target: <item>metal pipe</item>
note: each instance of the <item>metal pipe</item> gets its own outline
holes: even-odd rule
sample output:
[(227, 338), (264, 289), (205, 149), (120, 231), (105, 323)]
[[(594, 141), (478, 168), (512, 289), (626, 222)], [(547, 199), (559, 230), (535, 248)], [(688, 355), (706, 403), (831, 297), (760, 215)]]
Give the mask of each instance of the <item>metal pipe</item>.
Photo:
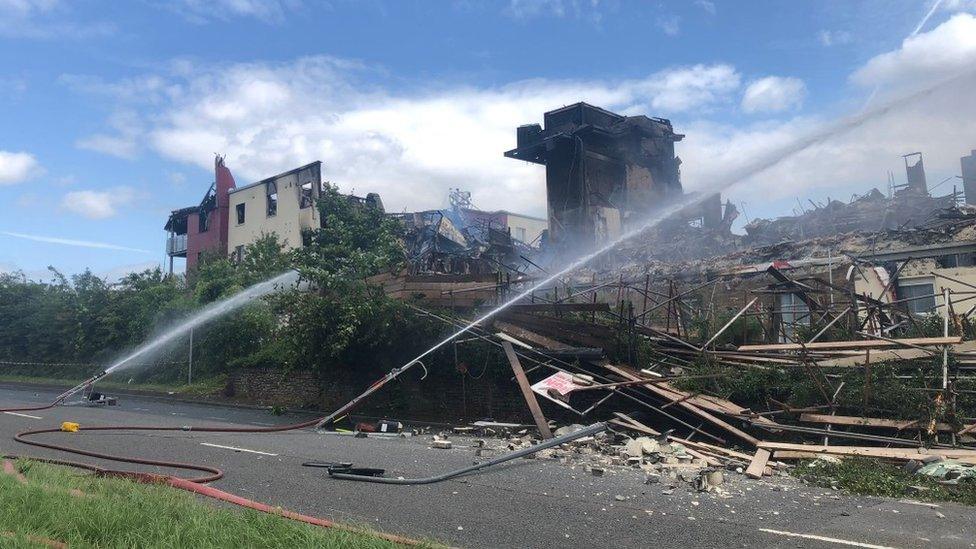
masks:
[(754, 298), (734, 316), (700, 348), (702, 352), (716, 339), (723, 333), (744, 313), (759, 299), (758, 297)]

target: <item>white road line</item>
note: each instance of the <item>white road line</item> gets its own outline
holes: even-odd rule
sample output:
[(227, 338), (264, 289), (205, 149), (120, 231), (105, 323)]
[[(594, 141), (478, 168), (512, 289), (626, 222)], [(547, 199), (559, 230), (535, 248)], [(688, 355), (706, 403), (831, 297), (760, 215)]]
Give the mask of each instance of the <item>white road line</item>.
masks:
[(33, 419), (44, 419), (42, 418), (43, 417), (26, 414), (14, 412), (3, 412), (6, 414), (15, 416), (28, 418)]
[(763, 528), (758, 531), (791, 537), (797, 537), (850, 546), (872, 549), (897, 549), (893, 547), (871, 544), (811, 534), (806, 534), (789, 532)]
[(221, 445), (209, 443), (201, 443), (201, 445), (211, 447), (231, 450), (239, 452), (244, 452), (257, 454), (269, 456), (277, 456), (279, 454), (241, 448)]

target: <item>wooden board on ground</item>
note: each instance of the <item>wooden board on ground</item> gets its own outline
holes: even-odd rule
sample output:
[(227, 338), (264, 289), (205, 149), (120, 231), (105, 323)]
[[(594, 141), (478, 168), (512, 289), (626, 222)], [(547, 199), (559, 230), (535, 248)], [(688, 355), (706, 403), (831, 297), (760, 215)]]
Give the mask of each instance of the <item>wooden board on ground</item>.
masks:
[(823, 454), (843, 456), (854, 456), (871, 457), (896, 460), (921, 460), (928, 456), (937, 456), (956, 459), (963, 462), (976, 464), (976, 451), (972, 450), (933, 448), (890, 448), (855, 446), (827, 446), (761, 441), (758, 445), (761, 449), (799, 451), (814, 454)]
[(762, 477), (771, 454), (769, 450), (762, 448), (758, 448), (745, 472), (746, 476), (757, 479)]
[[(759, 440), (717, 417), (691, 402), (691, 399), (684, 400), (680, 392), (676, 395), (674, 391), (669, 391), (656, 384), (648, 383), (641, 387), (643, 387), (661, 397), (676, 403), (679, 406), (751, 444), (756, 445)], [(624, 368), (608, 364), (602, 365), (607, 369), (626, 379), (635, 380), (642, 378)]]

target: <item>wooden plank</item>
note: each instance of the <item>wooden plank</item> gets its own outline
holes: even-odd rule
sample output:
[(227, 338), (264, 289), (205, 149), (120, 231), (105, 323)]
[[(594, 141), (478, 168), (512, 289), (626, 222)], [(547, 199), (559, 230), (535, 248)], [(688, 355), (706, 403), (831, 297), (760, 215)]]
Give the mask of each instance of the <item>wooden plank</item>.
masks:
[(551, 338), (542, 335), (532, 331), (510, 323), (496, 320), (494, 323), (495, 328), (519, 339), (533, 344), (545, 349), (558, 350), (571, 348), (571, 346)]
[(509, 306), (510, 311), (522, 313), (568, 312), (609, 312), (610, 308), (609, 303), (530, 303), (528, 304), (518, 304)]
[(757, 479), (762, 477), (767, 465), (768, 461), (771, 456), (771, 452), (768, 450), (763, 448), (759, 448), (754, 455), (748, 467), (745, 472), (745, 475), (751, 478)]
[(976, 463), (976, 451), (970, 450), (934, 448), (890, 448), (855, 446), (828, 446), (773, 442), (762, 441), (757, 445), (761, 448), (769, 450), (790, 450), (818, 454), (871, 457), (900, 460), (920, 460), (928, 456), (936, 456), (947, 457), (970, 463)]
[[(902, 430), (911, 428), (926, 429), (928, 424), (919, 421), (907, 420), (896, 420), (880, 418), (861, 417), (851, 416), (835, 416), (822, 414), (808, 413), (803, 413), (800, 417), (800, 421), (838, 425), (890, 428)], [(952, 427), (944, 423), (939, 423), (937, 427), (939, 431), (952, 431)]]
[(794, 343), (751, 345), (744, 345), (737, 348), (738, 352), (761, 351), (794, 351), (806, 349), (811, 350), (833, 350), (889, 347), (896, 347), (900, 344), (923, 346), (935, 346), (954, 345), (962, 342), (962, 336), (913, 338), (886, 340), (862, 340), (827, 342), (816, 342), (803, 345)]
[[(755, 446), (759, 440), (686, 400), (681, 400), (680, 396), (676, 399), (673, 393), (662, 389), (658, 386), (654, 384), (649, 383), (642, 386), (650, 391), (664, 398), (673, 402), (690, 412), (750, 443)], [(603, 366), (613, 372), (627, 379), (636, 380), (641, 378), (621, 368), (607, 364)]]
[(543, 439), (548, 439), (553, 438), (552, 433), (537, 401), (534, 393), (511, 343), (503, 340), (502, 345), (515, 375), (516, 379)]
[(815, 459), (822, 455), (817, 453), (791, 450), (778, 450), (773, 453), (773, 458), (779, 460), (806, 459)]

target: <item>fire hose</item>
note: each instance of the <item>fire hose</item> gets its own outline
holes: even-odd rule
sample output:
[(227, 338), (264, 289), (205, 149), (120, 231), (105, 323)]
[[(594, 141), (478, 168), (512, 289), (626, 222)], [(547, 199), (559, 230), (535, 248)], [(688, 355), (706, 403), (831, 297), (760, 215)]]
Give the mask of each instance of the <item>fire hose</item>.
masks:
[[(221, 479), (224, 475), (223, 471), (217, 468), (204, 465), (117, 455), (80, 449), (69, 446), (33, 440), (27, 438), (36, 435), (63, 432), (59, 427), (18, 432), (13, 439), (27, 445), (112, 461), (200, 472), (204, 475), (188, 479), (164, 475), (155, 475), (108, 469), (79, 462), (18, 456), (4, 456), (15, 459), (22, 457), (39, 461), (89, 470), (99, 475), (123, 477), (140, 482), (161, 482), (180, 489), (204, 495), (253, 509), (279, 515), (293, 520), (326, 527), (335, 527), (353, 531), (361, 531), (354, 528), (338, 525), (333, 522), (288, 511), (282, 511), (261, 503), (202, 485)], [(362, 393), (335, 412), (323, 417), (292, 424), (269, 427), (203, 427), (181, 426), (100, 426), (88, 427), (78, 426), (77, 431), (129, 431), (235, 433), (275, 433), (325, 425), (401, 374), (415, 364), (424, 365), (415, 360), (406, 367), (396, 368), (372, 384)], [(0, 408), (0, 412), (38, 411), (54, 408), (72, 395), (91, 386), (106, 374), (102, 372), (57, 396), (50, 404), (24, 407)], [(407, 545), (420, 545), (419, 541), (381, 533), (370, 533), (384, 539)]]

